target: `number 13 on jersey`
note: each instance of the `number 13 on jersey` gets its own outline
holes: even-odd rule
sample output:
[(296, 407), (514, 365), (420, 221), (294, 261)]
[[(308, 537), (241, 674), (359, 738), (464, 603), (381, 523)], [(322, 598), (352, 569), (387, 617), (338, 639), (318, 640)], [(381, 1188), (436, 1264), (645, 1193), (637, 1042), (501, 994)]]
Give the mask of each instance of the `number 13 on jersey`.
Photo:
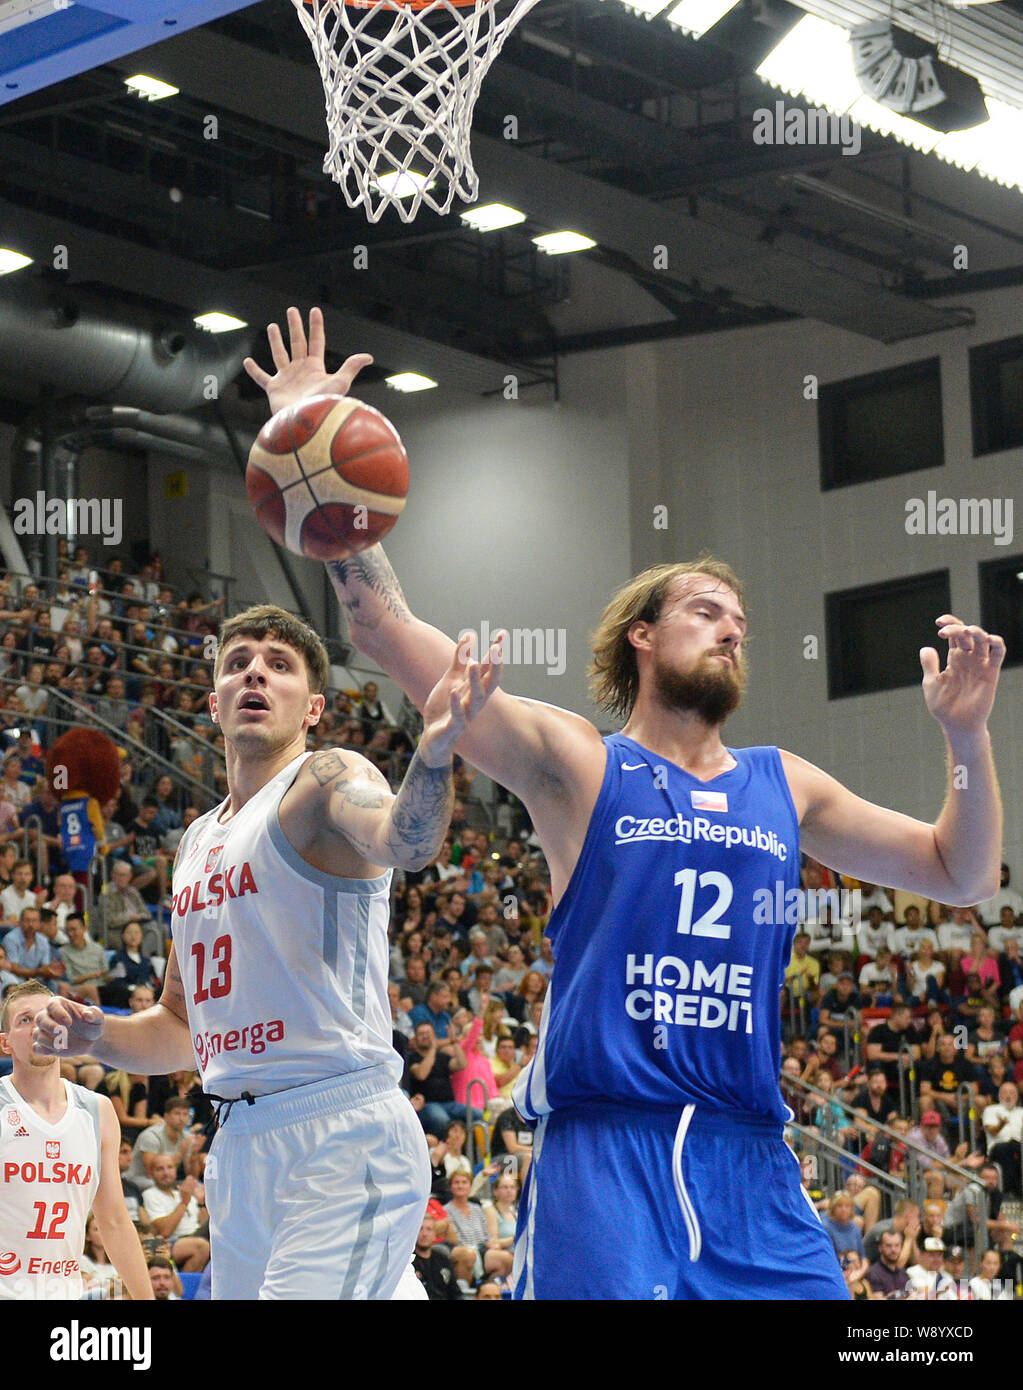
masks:
[(191, 947), (191, 958), (195, 966), (195, 985), (192, 1001), (197, 1004), (227, 996), (232, 989), (232, 973), (231, 969), (232, 941), (228, 934), (214, 940), (209, 952), (210, 960), (207, 964), (207, 948), (203, 942), (194, 942)]

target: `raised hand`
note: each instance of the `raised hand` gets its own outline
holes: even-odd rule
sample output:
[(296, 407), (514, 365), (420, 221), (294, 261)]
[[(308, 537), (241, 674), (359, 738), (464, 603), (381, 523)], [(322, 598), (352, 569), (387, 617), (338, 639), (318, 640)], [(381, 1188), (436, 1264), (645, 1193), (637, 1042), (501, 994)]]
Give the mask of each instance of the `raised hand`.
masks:
[(300, 311), (291, 306), (287, 312), (291, 353), (285, 346), (280, 328), (275, 322), (268, 326), (267, 335), (276, 374), (269, 375), (251, 358), (246, 358), (243, 364), (248, 374), (267, 394), (273, 414), (307, 396), (323, 394), (346, 396), (359, 372), (374, 360), (369, 354), (357, 354), (347, 358), (338, 372), (332, 374), (327, 371), (324, 360), (326, 348), (323, 312), (315, 306), (310, 312), (308, 340)]
[(33, 1051), (40, 1056), (76, 1056), (89, 1054), (103, 1032), (105, 1017), (102, 1009), (55, 997), (35, 1017), (33, 1033)]
[(920, 658), (923, 671), (923, 691), (927, 707), (948, 735), (977, 733), (983, 731), (992, 708), (1000, 669), (1005, 655), (1005, 643), (1001, 637), (987, 634), (981, 627), (966, 625), (953, 615), (947, 614), (936, 620), (939, 636), (949, 642), (948, 662), (942, 672), (938, 652), (930, 647), (921, 649)]
[(464, 643), (456, 645), (451, 664), (432, 691), (423, 708), (423, 731), (418, 751), (428, 766), (439, 766), (450, 758), (452, 750), (469, 724), (481, 711), (500, 682), (503, 671), (503, 632), (498, 632), (483, 662), (470, 661)]

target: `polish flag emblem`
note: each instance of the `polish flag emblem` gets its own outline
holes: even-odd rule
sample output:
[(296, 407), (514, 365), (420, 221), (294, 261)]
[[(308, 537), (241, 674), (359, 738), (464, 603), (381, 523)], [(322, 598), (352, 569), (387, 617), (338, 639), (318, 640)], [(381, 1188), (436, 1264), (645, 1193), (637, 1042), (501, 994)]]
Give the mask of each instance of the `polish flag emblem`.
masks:
[(224, 846), (221, 844), (211, 848), (208, 852), (205, 867), (205, 872), (210, 873), (215, 865), (216, 861)]
[(45, 1155), (47, 1159), (60, 1159), (60, 1141), (46, 1141), (45, 1148)]
[(691, 795), (692, 809), (722, 813), (728, 812), (727, 793), (692, 790)]
[(20, 1115), (17, 1109), (8, 1109), (6, 1116), (6, 1123), (11, 1126), (18, 1126), (21, 1122)]

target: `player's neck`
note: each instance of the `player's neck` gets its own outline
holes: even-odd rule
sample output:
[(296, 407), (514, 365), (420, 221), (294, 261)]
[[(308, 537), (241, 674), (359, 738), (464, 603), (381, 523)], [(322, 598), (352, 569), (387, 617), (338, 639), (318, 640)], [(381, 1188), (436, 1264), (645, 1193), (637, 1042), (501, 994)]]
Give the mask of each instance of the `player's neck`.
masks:
[(58, 1062), (44, 1067), (22, 1066), (16, 1060), (11, 1077), (12, 1084), (19, 1094), (35, 1111), (47, 1120), (57, 1121), (66, 1110), (67, 1100)]
[(622, 732), (648, 750), (663, 757), (697, 777), (714, 777), (734, 763), (721, 738), (721, 725), (709, 725), (695, 713), (672, 710), (641, 693)]
[(237, 815), (247, 802), (291, 762), (305, 751), (305, 729), (303, 728), (293, 742), (280, 749), (269, 751), (265, 757), (242, 753), (229, 741), (226, 746), (226, 769), (229, 793), (226, 805), (219, 818), (221, 823), (225, 823)]

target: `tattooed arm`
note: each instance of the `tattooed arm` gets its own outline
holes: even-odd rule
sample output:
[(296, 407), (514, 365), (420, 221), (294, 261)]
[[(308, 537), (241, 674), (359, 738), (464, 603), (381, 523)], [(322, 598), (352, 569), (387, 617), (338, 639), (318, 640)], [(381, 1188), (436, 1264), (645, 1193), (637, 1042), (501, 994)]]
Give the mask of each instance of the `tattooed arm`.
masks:
[(385, 779), (368, 760), (357, 754), (333, 750), (316, 753), (307, 763), (307, 775), (327, 790), (327, 823), (371, 863), (416, 870), (431, 862), (442, 844), (453, 810), (452, 752), (455, 742), (485, 705), (499, 680), (499, 667), (485, 674), (477, 663), (463, 664), (456, 653), (449, 669), (433, 689), (425, 707), (423, 735), (397, 794), (392, 794)]

